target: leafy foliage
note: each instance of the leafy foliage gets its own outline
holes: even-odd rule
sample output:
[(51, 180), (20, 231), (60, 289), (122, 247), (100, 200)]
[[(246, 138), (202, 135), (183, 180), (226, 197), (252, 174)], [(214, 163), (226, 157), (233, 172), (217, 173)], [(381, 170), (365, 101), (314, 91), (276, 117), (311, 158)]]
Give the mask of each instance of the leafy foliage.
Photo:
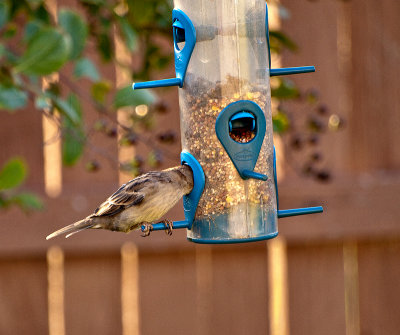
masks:
[(78, 14), (70, 10), (63, 9), (58, 12), (58, 20), (60, 25), (69, 36), (72, 42), (72, 45), (69, 57), (71, 60), (78, 59), (83, 51), (85, 46), (88, 33), (88, 28), (86, 23), (82, 17)]
[(10, 8), (9, 2), (5, 0), (0, 3), (0, 29), (7, 23), (9, 14)]
[(18, 205), (22, 209), (26, 211), (41, 209), (43, 206), (42, 201), (34, 194), (27, 192), (19, 192), (18, 189), (23, 183), (26, 177), (27, 171), (26, 163), (21, 158), (13, 158), (5, 163), (0, 172), (0, 208), (6, 208), (12, 205)]
[(74, 76), (78, 79), (84, 77), (86, 77), (90, 79), (95, 82), (99, 81), (100, 79), (100, 75), (97, 68), (93, 62), (88, 58), (81, 58), (76, 62), (74, 70)]
[(85, 136), (83, 128), (83, 124), (82, 111), (81, 107), (80, 102), (76, 95), (71, 94), (68, 98), (67, 101), (69, 108), (74, 111), (74, 112), (77, 117), (77, 123), (73, 123), (70, 119), (66, 118), (64, 120), (62, 127), (64, 135), (63, 138), (62, 154), (63, 162), (66, 166), (71, 166), (75, 164), (83, 153), (85, 141)]
[(0, 109), (5, 109), (11, 111), (25, 107), (25, 106), (27, 102), (27, 92), (24, 91), (16, 87), (12, 86), (7, 87), (7, 86), (0, 84)]
[(48, 75), (60, 69), (67, 61), (71, 51), (71, 42), (70, 37), (57, 28), (44, 27), (35, 32), (32, 37), (28, 39), (27, 47), (23, 55), (19, 58), (18, 63), (12, 70), (16, 73), (22, 73), (30, 75)]
[(26, 170), (25, 163), (21, 159), (15, 158), (8, 161), (2, 168), (0, 172), (0, 190), (6, 190), (18, 187), (24, 181), (26, 174)]
[(115, 95), (113, 102), (114, 108), (119, 108), (129, 106), (148, 105), (154, 102), (155, 98), (151, 92), (147, 90), (143, 90), (139, 91), (137, 90), (133, 91), (131, 85), (130, 85), (118, 90)]

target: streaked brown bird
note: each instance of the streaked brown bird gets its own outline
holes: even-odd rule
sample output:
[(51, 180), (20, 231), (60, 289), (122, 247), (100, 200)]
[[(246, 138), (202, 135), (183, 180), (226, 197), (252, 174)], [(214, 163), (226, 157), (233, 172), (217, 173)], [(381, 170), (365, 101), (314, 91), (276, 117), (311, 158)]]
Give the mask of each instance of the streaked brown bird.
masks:
[[(84, 219), (63, 228), (47, 236), (47, 240), (62, 234), (67, 234), (66, 238), (74, 234), (87, 229), (105, 229), (113, 231), (118, 231), (127, 233), (133, 230), (138, 229), (144, 224), (146, 227), (145, 236), (149, 235), (152, 228), (151, 224), (158, 220), (179, 201), (182, 196), (190, 193), (193, 188), (193, 174), (191, 169), (188, 165), (183, 165), (158, 172), (149, 172), (134, 179), (123, 185), (94, 211), (95, 212)], [(166, 227), (166, 231), (170, 236), (172, 233), (172, 222), (168, 220), (163, 221)]]

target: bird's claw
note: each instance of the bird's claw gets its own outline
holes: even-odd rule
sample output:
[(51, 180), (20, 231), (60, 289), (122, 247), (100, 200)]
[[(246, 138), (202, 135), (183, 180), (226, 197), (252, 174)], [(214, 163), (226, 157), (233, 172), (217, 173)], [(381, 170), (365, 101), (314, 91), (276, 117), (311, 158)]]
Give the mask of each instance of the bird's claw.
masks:
[(166, 234), (171, 236), (172, 235), (173, 223), (172, 221), (166, 219), (161, 222), (164, 223), (165, 227), (165, 232)]
[(153, 227), (151, 223), (143, 223), (141, 229), (143, 233), (141, 236), (144, 237), (146, 237), (150, 235), (150, 234), (153, 229)]

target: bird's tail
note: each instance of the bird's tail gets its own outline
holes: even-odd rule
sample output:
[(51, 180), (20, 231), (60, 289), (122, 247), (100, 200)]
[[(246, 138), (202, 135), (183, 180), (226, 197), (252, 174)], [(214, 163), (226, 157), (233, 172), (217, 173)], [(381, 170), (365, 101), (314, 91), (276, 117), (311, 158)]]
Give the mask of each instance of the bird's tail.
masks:
[(74, 234), (86, 229), (92, 228), (94, 225), (94, 220), (89, 217), (62, 228), (61, 229), (54, 232), (46, 237), (46, 241), (52, 238), (63, 234), (67, 234), (66, 237), (67, 238)]

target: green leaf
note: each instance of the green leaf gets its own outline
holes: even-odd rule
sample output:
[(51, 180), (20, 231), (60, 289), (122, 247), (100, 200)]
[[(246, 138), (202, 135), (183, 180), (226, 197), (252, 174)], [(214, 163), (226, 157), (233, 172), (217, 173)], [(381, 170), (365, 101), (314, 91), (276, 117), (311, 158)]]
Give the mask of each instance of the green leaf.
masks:
[(78, 14), (70, 10), (64, 9), (60, 9), (58, 16), (60, 26), (68, 33), (71, 38), (72, 44), (72, 49), (70, 55), (70, 59), (75, 59), (79, 58), (85, 46), (88, 33), (88, 27), (86, 23), (82, 17)]
[(43, 29), (44, 25), (41, 21), (35, 20), (31, 20), (33, 21), (29, 21), (25, 26), (24, 30), (23, 39), (25, 42), (29, 42), (30, 39), (41, 29)]
[(279, 84), (278, 87), (273, 87), (271, 84), (271, 93), (272, 97), (283, 100), (284, 99), (293, 99), (299, 97), (299, 91), (295, 84), (290, 80), (288, 79), (283, 79), (279, 78), (278, 80)]
[(28, 76), (27, 76), (30, 83), (30, 84), (38, 86), (40, 84), (39, 79), (41, 80), (42, 79), (35, 75), (30, 75)]
[(19, 186), (25, 180), (26, 174), (26, 165), (24, 161), (18, 158), (14, 158), (7, 161), (0, 172), (0, 190), (10, 189)]
[(82, 3), (84, 3), (96, 5), (101, 5), (105, 3), (105, 0), (81, 0)]
[(58, 30), (58, 29), (48, 27), (40, 29), (29, 41), (25, 52), (19, 61), (19, 64), (14, 69), (16, 73), (21, 72), (28, 74), (47, 75), (60, 69), (68, 59), (71, 49), (71, 45), (69, 37)]
[(35, 4), (31, 7), (36, 7), (33, 13), (35, 18), (40, 21), (46, 24), (46, 25), (50, 25), (52, 20), (51, 19), (51, 15), (47, 9), (43, 1), (41, 3)]
[(43, 0), (27, 0), (28, 3), (33, 6), (37, 6), (41, 4), (42, 2), (43, 4)]
[(68, 129), (64, 129), (65, 133), (63, 140), (62, 152), (63, 164), (67, 166), (73, 166), (79, 159), (82, 155), (84, 150), (84, 146), (85, 142), (84, 133), (82, 130), (70, 128), (66, 128)]
[(82, 124), (82, 111), (80, 103), (77, 97), (71, 94), (68, 98), (68, 102), (77, 112), (80, 118), (80, 124), (76, 126), (77, 125), (72, 124), (69, 119), (65, 119), (63, 123), (63, 134), (64, 132), (63, 141), (62, 151), (63, 157), (63, 163), (68, 166), (72, 166), (78, 161), (81, 156), (83, 152), (85, 142), (85, 138), (83, 129)]
[(18, 62), (18, 57), (12, 52), (8, 49), (6, 49), (5, 52), (5, 54), (7, 61), (11, 63), (12, 64), (16, 64), (17, 60)]
[(119, 21), (122, 34), (124, 37), (127, 46), (129, 50), (133, 52), (137, 50), (138, 42), (137, 34), (135, 30), (132, 27), (126, 18), (127, 17), (120, 17)]
[(273, 114), (272, 118), (273, 124), (273, 128), (274, 132), (278, 133), (282, 133), (289, 129), (289, 120), (286, 114), (281, 111), (279, 111), (275, 114)]
[(94, 100), (102, 104), (103, 103), (105, 102), (106, 97), (107, 93), (111, 90), (111, 84), (107, 81), (100, 81), (102, 82), (98, 82), (92, 85), (91, 90), (91, 94)]
[(56, 96), (52, 94), (49, 95), (54, 105), (59, 111), (59, 112), (65, 116), (70, 120), (72, 124), (76, 124), (74, 125), (80, 124), (81, 120), (81, 118), (80, 111), (76, 109), (76, 105), (72, 103), (69, 101), (64, 100), (58, 96)]
[(40, 210), (44, 208), (44, 206), (42, 200), (36, 195), (32, 193), (24, 192), (22, 192), (12, 197), (9, 201), (14, 203), (18, 205), (19, 207), (25, 211)]
[(0, 109), (13, 110), (22, 108), (26, 106), (28, 96), (26, 92), (18, 89), (19, 88), (13, 87), (7, 87), (3, 85), (0, 85)]
[(133, 90), (131, 86), (129, 85), (117, 91), (114, 97), (113, 104), (115, 108), (119, 108), (129, 106), (135, 106), (143, 104), (148, 105), (154, 102), (155, 96), (148, 90)]
[[(68, 104), (75, 112), (77, 116), (79, 126), (80, 124), (81, 126), (83, 121), (82, 112), (82, 108), (80, 102), (80, 101), (76, 95), (75, 94), (71, 94), (67, 97), (66, 101)], [(68, 122), (72, 120), (67, 120), (67, 122)]]
[(2, 44), (0, 42), (0, 59), (5, 55), (7, 51), (6, 47)]
[(103, 60), (107, 62), (111, 60), (113, 55), (113, 45), (110, 36), (106, 33), (101, 33), (101, 34), (97, 36), (97, 47), (100, 54)]
[(35, 102), (35, 107), (40, 110), (43, 109), (47, 109), (51, 108), (51, 105), (48, 98), (44, 95), (39, 95), (41, 96), (36, 97)]
[(10, 39), (15, 36), (18, 31), (18, 27), (16, 23), (11, 21), (9, 21), (2, 33), (2, 38), (5, 39)]
[(4, 0), (0, 2), (0, 29), (8, 22), (10, 9), (9, 2), (8, 0)]
[(65, 100), (59, 96), (51, 92), (47, 91), (35, 99), (35, 107), (38, 109), (42, 109), (54, 107), (74, 125), (80, 125), (82, 121), (82, 117), (80, 107), (80, 105), (78, 110), (77, 108), (77, 104), (71, 101), (71, 99)]
[(287, 48), (291, 51), (295, 51), (299, 48), (298, 47), (295, 42), (291, 39), (285, 34), (283, 32), (274, 30), (270, 30), (270, 41), (271, 51), (277, 52), (281, 52), (283, 48)]
[(94, 81), (98, 81), (100, 80), (100, 76), (96, 67), (92, 61), (87, 58), (83, 58), (79, 60), (76, 63), (74, 70), (74, 76), (78, 78), (85, 77), (86, 77)]
[(5, 199), (3, 195), (0, 192), (0, 208), (6, 208), (8, 205), (7, 199)]
[(157, 168), (161, 165), (162, 161), (162, 158), (160, 153), (156, 151), (152, 150), (148, 155), (147, 160), (148, 165), (152, 168)]

